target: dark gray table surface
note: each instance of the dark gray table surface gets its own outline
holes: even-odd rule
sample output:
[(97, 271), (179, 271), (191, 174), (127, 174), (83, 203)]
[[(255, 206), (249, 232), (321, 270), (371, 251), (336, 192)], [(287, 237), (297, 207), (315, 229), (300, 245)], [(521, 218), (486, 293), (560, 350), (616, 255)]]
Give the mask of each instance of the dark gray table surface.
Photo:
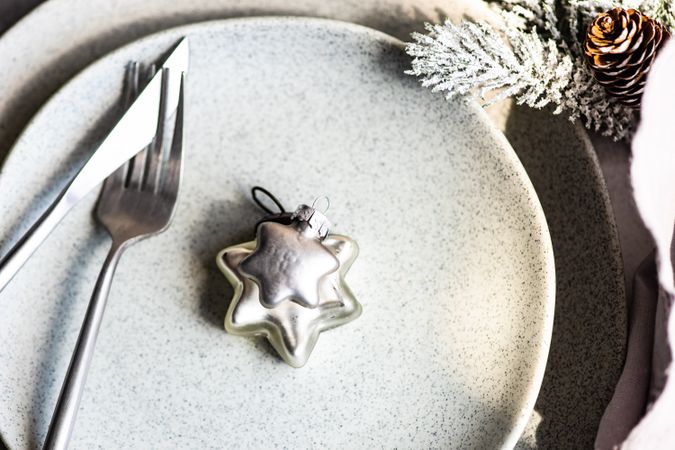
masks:
[(0, 35), (26, 14), (32, 10), (35, 6), (42, 2), (40, 0), (0, 0)]

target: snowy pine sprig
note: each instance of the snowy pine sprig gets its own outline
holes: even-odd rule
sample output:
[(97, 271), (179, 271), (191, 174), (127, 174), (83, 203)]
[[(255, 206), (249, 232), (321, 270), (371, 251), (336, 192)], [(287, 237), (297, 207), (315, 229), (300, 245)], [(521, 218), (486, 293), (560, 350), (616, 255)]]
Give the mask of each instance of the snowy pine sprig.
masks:
[(464, 22), (457, 26), (448, 21), (442, 25), (426, 25), (428, 35), (417, 33), (412, 36), (416, 43), (408, 45), (407, 52), (414, 57), (412, 68), (409, 73), (420, 77), (424, 86), (443, 92), (448, 98), (477, 91), (479, 96), (491, 104), (511, 96), (516, 97), (518, 102), (539, 108), (549, 103), (548, 93), (557, 95), (556, 104), (562, 101), (562, 92), (569, 83), (572, 67), (572, 59), (567, 55), (561, 54), (554, 42), (541, 40), (534, 29), (528, 32), (511, 34), (508, 42), (491, 27), (483, 23)]
[(572, 121), (580, 117), (587, 127), (617, 140), (628, 138), (634, 129), (636, 112), (606, 94), (603, 88), (596, 82), (584, 59), (581, 38), (591, 20), (598, 14), (615, 6), (640, 9), (667, 24), (673, 18), (670, 0), (647, 0), (641, 3), (634, 0), (626, 0), (621, 4), (603, 0), (565, 0), (561, 3), (554, 0), (501, 0), (497, 5), (504, 22), (503, 27), (497, 28), (482, 22), (464, 21), (457, 25), (449, 21), (439, 25), (426, 24), (427, 34), (413, 33), (412, 42), (407, 45), (407, 52), (413, 57), (412, 68), (407, 72), (419, 77), (423, 85), (444, 93), (447, 98), (468, 94), (477, 96), (487, 105), (512, 96), (517, 103), (536, 108), (552, 105), (554, 113), (566, 113)]

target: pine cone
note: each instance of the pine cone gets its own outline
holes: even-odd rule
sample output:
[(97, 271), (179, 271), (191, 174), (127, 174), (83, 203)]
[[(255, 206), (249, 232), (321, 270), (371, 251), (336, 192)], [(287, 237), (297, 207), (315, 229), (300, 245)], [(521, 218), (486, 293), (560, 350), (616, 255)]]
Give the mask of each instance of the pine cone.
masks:
[(599, 15), (590, 24), (584, 45), (587, 60), (593, 71), (595, 78), (606, 90), (609, 95), (617, 98), (624, 104), (638, 109), (648, 72), (659, 48), (671, 34), (658, 22), (633, 9), (625, 10), (617, 7)]

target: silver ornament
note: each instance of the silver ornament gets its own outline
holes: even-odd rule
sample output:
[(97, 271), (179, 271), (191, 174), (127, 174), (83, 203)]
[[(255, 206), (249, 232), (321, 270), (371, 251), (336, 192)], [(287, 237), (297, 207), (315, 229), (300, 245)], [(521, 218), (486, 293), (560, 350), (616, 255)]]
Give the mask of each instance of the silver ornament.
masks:
[(291, 217), (290, 225), (265, 220), (258, 225), (256, 240), (227, 248), (218, 254), (217, 261), (219, 267), (234, 288), (234, 295), (225, 317), (225, 327), (228, 333), (245, 336), (265, 336), (283, 359), (292, 366), (301, 367), (306, 363), (322, 331), (338, 326), (353, 320), (361, 314), (361, 307), (344, 280), (345, 275), (358, 254), (358, 247), (355, 241), (345, 236), (328, 234), (330, 224), (324, 215), (313, 208), (303, 205)]

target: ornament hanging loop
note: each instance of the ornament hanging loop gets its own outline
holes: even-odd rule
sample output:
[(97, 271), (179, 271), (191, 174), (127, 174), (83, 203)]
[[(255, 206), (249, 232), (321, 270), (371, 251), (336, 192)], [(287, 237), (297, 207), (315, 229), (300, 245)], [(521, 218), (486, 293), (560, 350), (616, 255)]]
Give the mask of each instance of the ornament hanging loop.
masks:
[[(328, 235), (331, 226), (330, 222), (325, 215), (330, 206), (330, 199), (326, 196), (318, 197), (313, 202), (311, 207), (306, 205), (301, 205), (293, 212), (287, 212), (279, 200), (267, 190), (260, 186), (254, 186), (251, 190), (251, 194), (254, 202), (269, 215), (257, 222), (255, 229), (257, 230), (259, 225), (264, 222), (274, 222), (295, 227), (301, 232), (322, 240)], [(325, 204), (323, 211), (317, 209), (317, 204), (321, 202)], [(279, 211), (275, 211), (269, 207), (270, 202), (274, 204)]]
[[(253, 199), (256, 204), (268, 214), (273, 215), (278, 215), (286, 213), (286, 210), (278, 199), (266, 189), (260, 186), (254, 186), (251, 190), (251, 194)], [(278, 209), (278, 211), (274, 211), (267, 206), (263, 200), (259, 197), (259, 193), (260, 193), (267, 197), (267, 201), (273, 203)]]
[[(329, 197), (324, 195), (325, 196), (316, 197), (311, 206), (314, 209), (323, 213), (324, 215), (329, 209), (331, 204), (330, 201)], [(320, 208), (321, 203), (322, 203), (326, 204), (324, 208)]]

